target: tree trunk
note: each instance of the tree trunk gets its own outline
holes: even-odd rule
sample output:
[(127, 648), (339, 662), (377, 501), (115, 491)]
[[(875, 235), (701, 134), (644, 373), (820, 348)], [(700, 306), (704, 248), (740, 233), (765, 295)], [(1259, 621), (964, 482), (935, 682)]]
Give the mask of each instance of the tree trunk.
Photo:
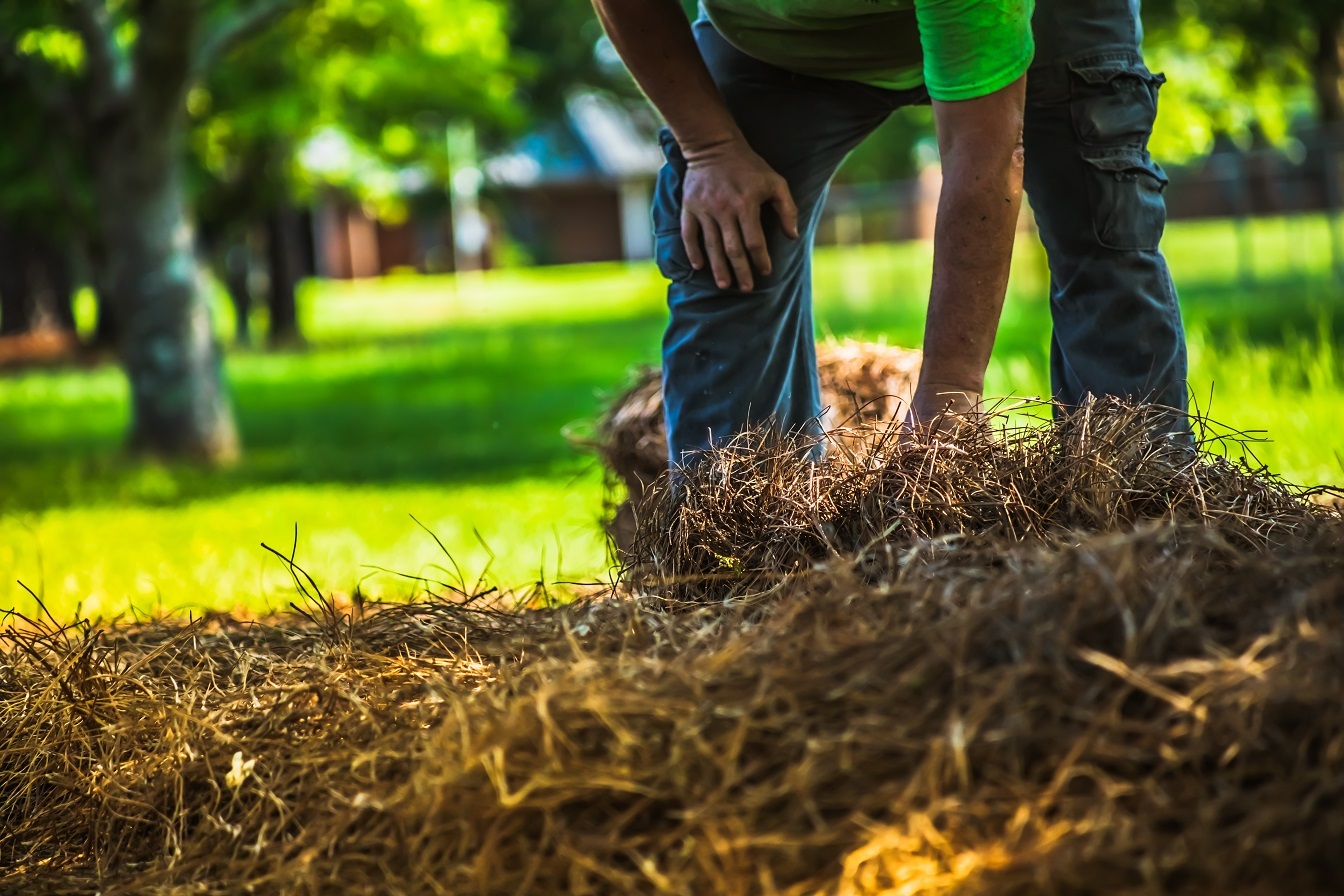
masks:
[(267, 224), (267, 237), (269, 280), (269, 311), (270, 327), (268, 337), (271, 347), (293, 346), (303, 343), (297, 320), (296, 287), (300, 277), (301, 260), (298, 230), (299, 224), (298, 214), (291, 208), (283, 205), (269, 216)]
[(29, 248), (24, 240), (8, 229), (0, 228), (0, 336), (20, 335), (29, 332), (32, 327), (33, 307), (31, 282), (28, 275), (30, 263)]
[(235, 340), (237, 345), (246, 347), (252, 344), (250, 317), (253, 305), (251, 286), (251, 271), (250, 254), (245, 236), (225, 250), (222, 255), (223, 280), (235, 312)]
[(1324, 167), (1332, 265), (1337, 282), (1344, 283), (1344, 188), (1341, 184), (1340, 153), (1344, 143), (1344, 15), (1322, 15), (1318, 23), (1318, 44), (1313, 66), (1313, 84), (1316, 92), (1320, 123), (1319, 132), (1322, 163)]
[(97, 315), (96, 316), (95, 330), (90, 344), (92, 348), (102, 350), (114, 350), (120, 345), (121, 335), (121, 328), (118, 322), (116, 310), (112, 306), (104, 291), (95, 289)]
[(76, 330), (73, 300), (76, 286), (72, 259), (69, 252), (48, 244), (43, 249), (41, 253), (43, 287), (38, 300), (38, 316), (49, 326), (61, 332), (74, 334)]
[(158, 130), (146, 122), (154, 119), (131, 112), (102, 136), (96, 155), (96, 204), (100, 212), (105, 268), (97, 279), (120, 326), (120, 352), (130, 384), (133, 411), (130, 444), (135, 449), (170, 457), (189, 457), (224, 463), (238, 456), (239, 442), (222, 369), (222, 355), (211, 326), (202, 274), (185, 205), (175, 121)]
[(45, 240), (7, 230), (0, 230), (0, 336), (22, 335), (38, 331), (74, 334), (75, 324), (72, 301), (74, 288), (70, 259)]
[(1344, 16), (1338, 15), (1323, 16), (1318, 22), (1317, 33), (1317, 50), (1313, 64), (1313, 85), (1315, 90), (1320, 120), (1328, 131), (1334, 131), (1344, 120)]

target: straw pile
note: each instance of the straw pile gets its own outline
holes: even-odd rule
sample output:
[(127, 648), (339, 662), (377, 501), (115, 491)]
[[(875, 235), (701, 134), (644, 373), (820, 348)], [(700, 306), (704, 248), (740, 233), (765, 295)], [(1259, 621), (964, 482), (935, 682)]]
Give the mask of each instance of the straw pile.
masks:
[(800, 468), (786, 446), (747, 452), (745, 443), (707, 458), (677, 499), (650, 506), (627, 577), (634, 591), (529, 609), (453, 594), (420, 605), (340, 607), (316, 597), (309, 615), (251, 624), (225, 619), (100, 630), (25, 623), (5, 635), (0, 672), (0, 892), (15, 893), (703, 894), (1340, 893), (1344, 868), (1344, 520), (1297, 488), (1147, 440), (1133, 410), (1101, 407), (1077, 422), (1037, 434), (969, 435), (956, 454), (945, 447), (903, 447), (874, 432), (871, 450)]
[[(746, 433), (680, 477), (680, 501), (666, 500), (666, 476), (652, 487), (641, 507), (628, 576), (643, 592), (680, 593), (697, 602), (756, 592), (832, 557), (847, 557), (879, 576), (891, 574), (901, 546), (924, 541), (986, 534), (1010, 543), (1044, 540), (1058, 533), (1126, 531), (1152, 520), (1213, 526), (1236, 546), (1252, 550), (1269, 549), (1316, 515), (1320, 490), (1293, 489), (1265, 473), (1151, 433), (1164, 427), (1157, 411), (1110, 400), (1095, 401), (1062, 422), (1041, 427), (991, 414), (960, 431), (954, 443), (908, 445), (898, 424), (876, 425), (847, 432), (843, 440), (825, 437), (826, 460), (813, 462), (806, 444), (773, 446), (764, 433)], [(1219, 440), (1205, 433), (1207, 448)]]
[[(844, 443), (874, 424), (901, 419), (914, 390), (922, 361), (922, 352), (879, 344), (849, 340), (823, 342), (816, 347), (823, 412), (821, 423), (832, 439)], [(669, 454), (663, 418), (661, 371), (647, 367), (624, 393), (617, 397), (599, 423), (596, 438), (591, 444), (612, 476), (614, 488), (608, 532), (623, 556), (631, 544), (635, 530), (634, 511), (648, 490), (666, 470)]]

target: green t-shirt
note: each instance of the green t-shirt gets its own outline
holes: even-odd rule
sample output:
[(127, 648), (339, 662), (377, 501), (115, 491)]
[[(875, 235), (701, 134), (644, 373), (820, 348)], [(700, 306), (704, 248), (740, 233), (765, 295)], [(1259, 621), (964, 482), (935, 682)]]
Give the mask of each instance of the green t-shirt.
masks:
[(987, 95), (1012, 83), (1028, 69), (1034, 50), (1030, 21), (1035, 0), (701, 0), (707, 15), (726, 40), (755, 58), (801, 74), (858, 81), (892, 89), (910, 89), (925, 83), (932, 99), (961, 100)]

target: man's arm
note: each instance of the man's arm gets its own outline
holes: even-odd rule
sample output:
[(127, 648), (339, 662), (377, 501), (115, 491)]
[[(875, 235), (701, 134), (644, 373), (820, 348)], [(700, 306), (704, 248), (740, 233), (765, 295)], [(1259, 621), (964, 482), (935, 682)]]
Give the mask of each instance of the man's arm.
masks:
[(933, 104), (943, 171), (943, 183), (935, 225), (933, 279), (925, 332), (923, 365), (909, 416), (909, 423), (928, 426), (942, 412), (968, 413), (978, 406), (1003, 304), (1021, 200), (1023, 168), (1022, 139), (1025, 76), (1002, 89), (980, 98)]
[(692, 31), (677, 0), (593, 0), (594, 6), (612, 42), (645, 94), (665, 118), (689, 165), (683, 183), (682, 237), (691, 265), (698, 271), (708, 263), (720, 288), (729, 288), (735, 279), (742, 291), (754, 288), (753, 270), (768, 275), (772, 268), (761, 223), (761, 206), (772, 203), (788, 236), (797, 238), (797, 213), (786, 182), (751, 149), (731, 115), (699, 53)]

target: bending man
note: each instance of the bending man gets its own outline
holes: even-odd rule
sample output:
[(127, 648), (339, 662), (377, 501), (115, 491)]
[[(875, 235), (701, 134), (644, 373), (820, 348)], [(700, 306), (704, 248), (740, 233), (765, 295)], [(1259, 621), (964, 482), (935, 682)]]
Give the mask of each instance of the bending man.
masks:
[[(1087, 393), (1132, 394), (1184, 406), (1184, 354), (1176, 301), (1155, 243), (1161, 231), (1161, 173), (1146, 155), (1157, 86), (1138, 56), (1137, 6), (1126, 0), (1051, 0), (1037, 15), (1034, 47), (1031, 0), (703, 0), (700, 20), (688, 26), (677, 0), (594, 0), (604, 25), (639, 84), (668, 122), (654, 212), (657, 259), (669, 287), (670, 320), (664, 343), (664, 400), (672, 461), (730, 437), (750, 422), (772, 421), (782, 432), (807, 431), (820, 414), (811, 304), (811, 248), (829, 183), (846, 154), (902, 104), (932, 103), (944, 175), (935, 229), (934, 266), (924, 345), (924, 362), (909, 421), (923, 425), (944, 410), (967, 412), (977, 407), (1004, 297), (1022, 188), (1024, 128), (1028, 179), (1052, 265), (1053, 373), (1056, 399), (1077, 404)], [(1136, 215), (1124, 210), (1126, 195), (1145, 191)], [(1145, 277), (1136, 300), (1130, 287)]]

